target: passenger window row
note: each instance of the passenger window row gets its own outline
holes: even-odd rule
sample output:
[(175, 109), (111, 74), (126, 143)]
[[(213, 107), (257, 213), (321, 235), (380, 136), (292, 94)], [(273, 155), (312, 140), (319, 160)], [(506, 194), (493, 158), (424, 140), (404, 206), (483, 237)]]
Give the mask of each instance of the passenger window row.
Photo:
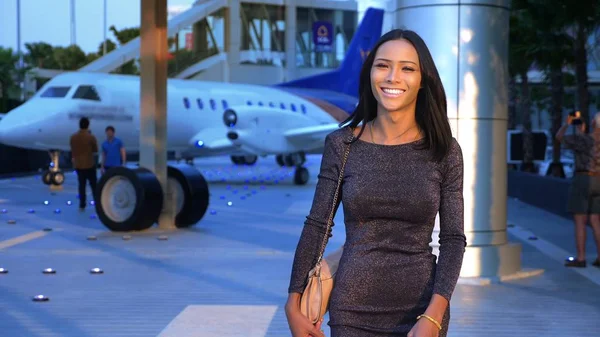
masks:
[[(190, 101), (187, 97), (183, 97), (183, 102), (186, 109), (190, 109), (191, 105)], [(214, 111), (217, 107), (217, 102), (213, 99), (209, 99), (210, 108)], [(203, 110), (204, 106), (202, 99), (198, 98), (196, 101), (198, 109)], [(226, 100), (221, 100), (222, 109), (228, 109), (228, 104)], [(307, 110), (304, 104), (300, 104), (300, 109), (303, 114), (307, 114)], [(290, 106), (291, 111), (297, 112), (296, 105), (292, 103), (288, 106)], [(279, 108), (285, 110), (287, 106), (283, 103), (280, 103)], [(276, 104), (272, 102), (269, 102), (268, 106), (274, 108), (276, 107)], [(245, 103), (249, 106), (253, 105), (252, 101), (248, 101)], [(258, 101), (257, 106), (264, 106), (263, 102)]]

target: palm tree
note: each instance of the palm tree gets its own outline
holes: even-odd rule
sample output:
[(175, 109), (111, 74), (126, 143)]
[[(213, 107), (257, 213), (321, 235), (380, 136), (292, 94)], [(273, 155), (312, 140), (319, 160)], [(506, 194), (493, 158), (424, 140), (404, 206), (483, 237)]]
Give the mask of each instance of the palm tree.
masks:
[(26, 62), (33, 67), (49, 69), (57, 69), (58, 67), (53, 57), (53, 51), (54, 47), (47, 43), (43, 42), (39, 42), (35, 43), (26, 43), (25, 46), (27, 52), (24, 57), (25, 62)]
[[(511, 79), (509, 90), (512, 94), (512, 111), (518, 110), (522, 117), (523, 133), (523, 162), (521, 166), (521, 171), (531, 172), (535, 172), (533, 145), (533, 139), (531, 117), (531, 103), (529, 85), (528, 73), (534, 61), (534, 56), (530, 50), (531, 44), (535, 43), (535, 28), (530, 14), (528, 10), (528, 0), (514, 0), (510, 17), (509, 36), (509, 71)], [(516, 127), (514, 112), (508, 115), (512, 125)], [(521, 79), (518, 95), (515, 86), (517, 76)], [(518, 97), (519, 102), (518, 106), (514, 100)], [(511, 119), (509, 115), (513, 115)]]
[[(122, 46), (140, 35), (140, 29), (136, 27), (137, 28), (128, 28), (117, 30), (115, 26), (113, 25), (108, 28), (113, 34), (119, 43), (120, 46)], [(134, 75), (140, 73), (135, 63), (135, 60), (132, 60), (120, 66), (116, 73), (125, 74), (132, 74)]]
[(587, 42), (592, 33), (600, 26), (599, 22), (600, 18), (600, 3), (597, 1), (571, 1), (566, 8), (566, 15), (568, 20), (572, 25), (573, 34), (574, 38), (573, 51), (577, 84), (578, 110), (581, 111), (582, 118), (589, 126), (590, 124), (588, 81), (587, 66), (588, 62), (587, 55), (588, 53)]
[(567, 4), (561, 0), (522, 0), (512, 2), (519, 9), (526, 10), (531, 19), (531, 30), (535, 35), (534, 39), (535, 43), (530, 44), (527, 50), (528, 55), (532, 55), (535, 61), (534, 66), (543, 71), (550, 85), (551, 97), (551, 130), (553, 148), (552, 159), (548, 174), (564, 177), (563, 167), (560, 161), (561, 153), (561, 145), (554, 140), (554, 135), (560, 127), (563, 121), (563, 111), (565, 91), (564, 86), (564, 68), (573, 63), (572, 51), (573, 40), (566, 30), (570, 23), (567, 13)]
[(54, 47), (54, 51), (53, 56), (59, 68), (63, 70), (76, 70), (86, 65), (87, 63), (88, 57), (84, 51), (80, 47), (76, 45), (71, 45), (67, 47)]
[(21, 90), (18, 79), (23, 78), (25, 74), (29, 69), (28, 67), (18, 68), (19, 55), (10, 48), (6, 48), (0, 47), (0, 111), (5, 112), (9, 110), (9, 100), (20, 98)]

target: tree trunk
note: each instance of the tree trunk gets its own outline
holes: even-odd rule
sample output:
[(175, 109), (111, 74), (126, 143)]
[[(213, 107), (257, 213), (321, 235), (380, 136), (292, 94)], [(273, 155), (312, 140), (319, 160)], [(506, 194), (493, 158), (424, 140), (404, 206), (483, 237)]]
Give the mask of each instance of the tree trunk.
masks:
[(521, 168), (522, 171), (535, 173), (536, 170), (533, 161), (534, 157), (533, 148), (533, 139), (531, 117), (531, 104), (527, 72), (520, 75), (521, 79), (521, 92), (520, 107), (523, 120), (523, 162)]
[(552, 163), (549, 170), (549, 175), (557, 177), (565, 177), (563, 167), (561, 161), (561, 144), (555, 140), (554, 136), (562, 124), (563, 119), (562, 115), (563, 107), (563, 98), (565, 93), (564, 88), (562, 68), (558, 67), (559, 68), (552, 69), (550, 74), (551, 96), (552, 103), (551, 104), (551, 116), (552, 121), (551, 132), (553, 148), (552, 155)]
[[(7, 94), (4, 90), (0, 90), (0, 113), (7, 113), (8, 111), (8, 105)], [(0, 85), (0, 89), (2, 87), (1, 83)]]
[(577, 27), (575, 43), (575, 65), (577, 84), (578, 105), (578, 109), (581, 113), (581, 118), (586, 124), (587, 130), (591, 130), (590, 116), (589, 111), (589, 98), (588, 85), (587, 62), (587, 57), (586, 42), (588, 35), (583, 25), (579, 24)]
[(517, 123), (516, 119), (517, 115), (517, 110), (516, 103), (517, 97), (516, 82), (515, 77), (510, 77), (509, 81), (508, 90), (509, 95), (508, 108), (508, 126), (507, 126), (509, 130), (516, 128)]

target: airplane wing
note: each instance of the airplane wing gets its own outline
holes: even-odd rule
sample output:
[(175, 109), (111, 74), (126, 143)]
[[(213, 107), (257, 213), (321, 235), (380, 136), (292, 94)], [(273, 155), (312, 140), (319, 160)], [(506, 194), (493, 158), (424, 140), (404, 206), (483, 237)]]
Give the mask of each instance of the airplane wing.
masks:
[(195, 135), (188, 141), (192, 152), (198, 155), (235, 154), (238, 150), (230, 140), (223, 134), (223, 130), (218, 128), (214, 129), (205, 129)]
[(316, 126), (312, 126), (290, 129), (284, 132), (284, 136), (291, 142), (296, 143), (301, 143), (303, 144), (315, 142), (322, 142), (325, 137), (330, 133), (340, 128), (337, 123), (330, 123)]

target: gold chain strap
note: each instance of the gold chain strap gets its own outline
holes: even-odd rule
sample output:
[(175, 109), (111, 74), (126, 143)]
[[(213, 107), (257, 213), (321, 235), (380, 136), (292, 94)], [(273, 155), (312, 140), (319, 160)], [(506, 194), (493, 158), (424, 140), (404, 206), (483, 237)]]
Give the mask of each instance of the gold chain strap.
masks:
[(321, 262), (328, 239), (328, 234), (331, 228), (333, 220), (335, 213), (335, 208), (337, 201), (340, 189), (343, 178), (344, 170), (348, 155), (349, 155), (350, 147), (352, 141), (354, 137), (354, 134), (352, 134), (349, 142), (346, 147), (338, 179), (337, 186), (334, 196), (333, 201), (331, 212), (327, 222), (327, 226), (321, 248), (319, 257), (317, 261), (317, 266)]

